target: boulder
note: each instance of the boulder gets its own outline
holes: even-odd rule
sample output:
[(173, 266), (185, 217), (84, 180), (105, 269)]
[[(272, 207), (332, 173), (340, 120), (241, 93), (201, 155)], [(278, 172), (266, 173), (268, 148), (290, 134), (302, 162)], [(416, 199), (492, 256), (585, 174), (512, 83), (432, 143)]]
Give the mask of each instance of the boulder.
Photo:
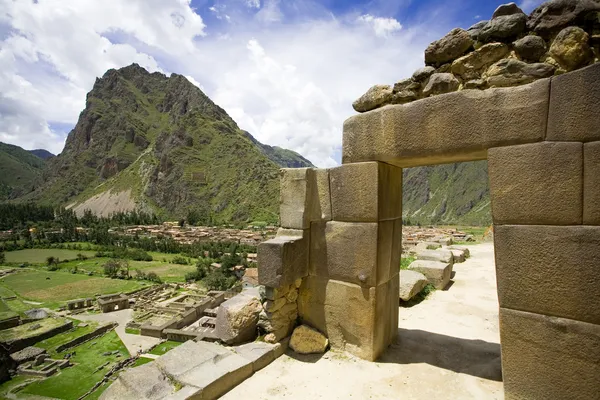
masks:
[(453, 254), (453, 263), (461, 263), (465, 261), (466, 259), (465, 253), (461, 250), (451, 249), (448, 250)]
[(486, 80), (482, 79), (474, 79), (468, 81), (464, 83), (464, 89), (478, 89), (482, 90), (486, 88), (487, 84)]
[(453, 257), (452, 253), (448, 250), (424, 250), (418, 251), (416, 255), (418, 260), (425, 260), (438, 261), (443, 262), (452, 263)]
[(452, 63), (451, 70), (453, 74), (459, 76), (464, 80), (479, 79), (484, 71), (493, 64), (501, 59), (508, 54), (509, 50), (508, 46), (505, 44), (496, 42), (487, 44), (468, 54), (459, 58)]
[(510, 4), (502, 5), (497, 8), (492, 19), (479, 31), (478, 40), (485, 43), (495, 41), (502, 41), (507, 39), (516, 37), (526, 29), (527, 21), (527, 16), (522, 10), (513, 3)]
[(467, 259), (468, 258), (470, 257), (470, 251), (468, 247), (464, 246), (461, 246), (453, 245), (447, 248), (450, 250), (461, 250)]
[(544, 63), (540, 63), (528, 64), (522, 61), (514, 59), (504, 59), (490, 67), (486, 73), (488, 85), (496, 87), (507, 87), (520, 85), (530, 83), (536, 80), (552, 76), (555, 70), (554, 66)]
[(410, 102), (416, 100), (418, 97), (418, 92), (421, 88), (421, 84), (415, 81), (411, 77), (400, 81), (395, 84), (393, 88), (393, 94), (391, 102), (393, 104), (402, 104)]
[(303, 354), (320, 354), (325, 352), (329, 343), (327, 338), (317, 330), (305, 325), (301, 325), (295, 329), (291, 337), (289, 345), (296, 353)]
[(435, 68), (434, 68), (430, 66), (426, 66), (415, 71), (412, 76), (413, 81), (418, 82), (424, 82), (435, 72)]
[(421, 273), (416, 271), (410, 270), (400, 270), (400, 287), (399, 295), (400, 299), (404, 301), (408, 301), (424, 289), (428, 282), (427, 277)]
[(434, 73), (430, 78), (427, 84), (423, 90), (423, 94), (425, 97), (442, 94), (453, 92), (459, 89), (460, 83), (451, 73)]
[(435, 242), (431, 242), (427, 241), (429, 242), (421, 242), (416, 245), (413, 251), (418, 253), (418, 252), (426, 250), (436, 250), (442, 247), (441, 243)]
[(530, 62), (538, 62), (542, 57), (546, 53), (547, 49), (544, 39), (539, 36), (532, 35), (528, 35), (514, 42), (513, 45), (516, 53), (520, 59)]
[(218, 309), (215, 323), (217, 336), (224, 342), (231, 345), (241, 343), (252, 340), (256, 337), (257, 329), (257, 325), (262, 307), (259, 294), (257, 288), (252, 288), (245, 290), (221, 304)]
[(425, 51), (425, 61), (426, 65), (440, 66), (445, 63), (452, 61), (466, 53), (473, 45), (473, 41), (467, 31), (457, 28), (451, 31), (443, 38), (430, 44)]
[(589, 42), (589, 35), (582, 29), (578, 27), (567, 27), (559, 32), (550, 47), (549, 53), (559, 64), (565, 71), (569, 72), (582, 67), (593, 61), (593, 54)]
[(417, 271), (423, 274), (436, 289), (444, 289), (447, 285), (449, 283), (452, 271), (453, 262), (443, 262), (427, 260), (417, 260), (409, 265), (409, 270)]
[(388, 85), (375, 85), (359, 98), (353, 102), (352, 107), (358, 112), (364, 112), (369, 111), (390, 103), (392, 99), (393, 91), (392, 87)]
[(534, 31), (544, 37), (548, 38), (554, 33), (558, 32), (563, 28), (570, 25), (580, 25), (588, 14), (595, 11), (600, 11), (600, 2), (597, 0), (552, 0), (544, 3), (534, 10), (531, 14), (527, 24), (527, 28)]
[(486, 26), (487, 25), (489, 21), (487, 20), (483, 20), (473, 25), (469, 28), (468, 28), (467, 32), (474, 41), (476, 41), (482, 28)]

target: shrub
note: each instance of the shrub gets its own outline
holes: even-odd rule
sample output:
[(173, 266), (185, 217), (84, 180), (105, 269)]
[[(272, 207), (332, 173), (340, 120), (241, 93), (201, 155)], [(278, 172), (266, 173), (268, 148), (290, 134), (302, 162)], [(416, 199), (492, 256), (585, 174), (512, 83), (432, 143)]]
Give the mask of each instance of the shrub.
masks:
[(0, 252), (0, 264), (4, 264), (6, 261), (6, 256), (4, 252)]
[(129, 278), (129, 266), (128, 261), (115, 259), (108, 260), (103, 266), (104, 272), (105, 275), (111, 278), (116, 278), (125, 279)]
[(78, 253), (76, 257), (77, 257), (77, 260), (84, 261), (82, 260), (87, 260), (87, 257), (84, 255), (80, 253)]
[(146, 279), (152, 282), (158, 283), (162, 283), (162, 281), (158, 275), (154, 272), (150, 272), (146, 275)]
[(204, 284), (210, 290), (217, 290), (221, 291), (226, 290), (232, 287), (236, 283), (237, 279), (233, 276), (227, 276), (219, 269), (209, 273), (203, 280)]
[(189, 263), (188, 259), (182, 256), (176, 256), (172, 259), (172, 263), (177, 264), (184, 265), (188, 265)]

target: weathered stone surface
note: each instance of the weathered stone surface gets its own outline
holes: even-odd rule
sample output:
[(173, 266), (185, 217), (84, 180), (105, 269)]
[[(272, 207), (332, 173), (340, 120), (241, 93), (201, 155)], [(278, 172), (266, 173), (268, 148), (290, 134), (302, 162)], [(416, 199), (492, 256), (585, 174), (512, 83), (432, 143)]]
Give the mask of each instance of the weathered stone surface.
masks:
[(600, 114), (597, 109), (600, 102), (600, 62), (580, 70), (552, 78), (552, 88), (550, 96), (550, 106), (549, 111), (547, 140), (566, 141), (585, 141), (600, 140)]
[(274, 288), (279, 288), (283, 286), (292, 284), (296, 279), (304, 277), (308, 274), (309, 242), (309, 230), (302, 231), (301, 230), (286, 232), (297, 236), (279, 236), (259, 244), (258, 249), (258, 259), (259, 267), (258, 272), (259, 284)]
[(311, 168), (297, 168), (293, 169), (280, 169), (280, 213), (281, 227), (295, 229), (307, 229), (310, 225), (310, 221), (314, 218), (311, 214), (312, 210), (310, 203), (316, 191), (315, 184), (314, 170)]
[(134, 368), (128, 369), (120, 374), (116, 380), (104, 391), (100, 397), (103, 400), (120, 400), (124, 399), (139, 400), (160, 400), (175, 392), (175, 387), (154, 362), (153, 362)]
[(234, 347), (233, 350), (242, 357), (251, 362), (253, 373), (267, 366), (276, 359), (282, 345), (278, 343), (273, 344), (262, 342), (253, 342)]
[(287, 299), (284, 297), (273, 300), (268, 300), (263, 304), (263, 308), (268, 312), (275, 312), (280, 309), (287, 303)]
[(406, 78), (394, 84), (393, 91), (394, 93), (406, 90), (417, 90), (420, 88), (420, 84), (411, 78)]
[(409, 167), (450, 162), (469, 161), (486, 158), (488, 148), (513, 144), (528, 143), (543, 140), (545, 135), (550, 81), (545, 79), (526, 86), (478, 91), (462, 91), (440, 96), (436, 96), (400, 106), (390, 106), (352, 117), (344, 122), (343, 151), (343, 164), (371, 160), (377, 160), (404, 167)]
[(216, 333), (222, 341), (228, 344), (237, 344), (252, 340), (256, 337), (259, 314), (262, 309), (258, 289), (252, 288), (243, 291), (220, 305), (217, 312), (216, 323)]
[(11, 379), (10, 370), (14, 370), (17, 366), (15, 360), (11, 357), (6, 349), (2, 346), (0, 346), (0, 383), (6, 382)]
[(503, 4), (497, 7), (492, 16), (492, 19), (503, 16), (506, 16), (516, 14), (522, 14), (523, 12), (514, 2), (510, 2), (512, 3)]
[(368, 360), (375, 360), (396, 337), (398, 328), (398, 312), (397, 293), (399, 293), (399, 282), (397, 274), (393, 279), (376, 287), (366, 288), (353, 284), (311, 276), (303, 280), (298, 301), (300, 316), (305, 323), (316, 328), (327, 336), (333, 348), (344, 350)]
[(11, 354), (10, 356), (13, 360), (19, 364), (35, 359), (39, 355), (47, 353), (47, 350), (42, 348), (33, 346), (29, 346), (17, 352)]
[(461, 56), (473, 46), (473, 41), (470, 36), (465, 30), (456, 27), (443, 38), (430, 44), (425, 51), (425, 61), (426, 65), (440, 66), (445, 63), (450, 62)]
[(425, 97), (448, 93), (458, 90), (460, 83), (451, 73), (434, 73), (430, 78), (423, 90), (423, 94)]
[(488, 20), (484, 20), (478, 22), (470, 27), (467, 31), (473, 41), (476, 41), (482, 28), (486, 26), (487, 25), (489, 21)]
[(392, 99), (391, 104), (402, 104), (413, 101), (417, 99), (419, 95), (419, 91), (422, 85), (410, 78), (399, 81), (394, 85), (393, 90), (393, 95)]
[(547, 50), (546, 44), (543, 38), (533, 35), (528, 35), (514, 42), (513, 45), (517, 55), (522, 59), (529, 62), (538, 62), (546, 52)]
[(505, 14), (501, 12), (487, 23), (479, 32), (477, 39), (482, 42), (501, 41), (515, 37), (521, 33), (526, 29), (527, 17), (519, 8), (518, 10), (511, 14)]
[(317, 208), (313, 214), (316, 217), (311, 220), (321, 220), (328, 221), (332, 219), (329, 174), (329, 169), (315, 169), (315, 174), (317, 194), (317, 198), (313, 202)]
[(487, 44), (468, 54), (455, 60), (452, 64), (452, 73), (460, 77), (464, 80), (478, 79), (487, 68), (504, 57), (509, 51), (508, 45), (497, 42)]
[(470, 256), (470, 252), (469, 248), (465, 246), (453, 245), (448, 247), (449, 250), (458, 250), (462, 251), (465, 256), (465, 258), (469, 258)]
[(537, 8), (531, 13), (527, 26), (529, 30), (532, 30), (546, 38), (559, 31), (564, 27), (570, 25), (577, 25), (581, 23), (589, 12), (596, 11), (600, 11), (600, 3), (596, 0), (552, 0), (544, 3)]
[(297, 353), (302, 354), (320, 354), (325, 352), (329, 344), (328, 339), (321, 333), (315, 329), (305, 325), (298, 326), (292, 334), (289, 344), (290, 348)]
[(490, 67), (486, 73), (488, 85), (495, 87), (505, 87), (516, 86), (529, 83), (534, 81), (552, 76), (555, 69), (552, 65), (544, 63), (536, 63), (530, 64), (514, 59), (503, 59)]
[(441, 262), (452, 263), (453, 255), (451, 251), (445, 249), (439, 250), (434, 250), (429, 249), (425, 250), (422, 250), (416, 253), (417, 259), (424, 260), (439, 261)]
[(423, 290), (428, 282), (427, 278), (421, 273), (416, 271), (408, 270), (401, 270), (399, 274), (400, 275), (399, 294), (400, 299), (404, 301), (408, 301)]
[(284, 285), (276, 288), (265, 286), (259, 286), (259, 293), (262, 301), (269, 300), (273, 301), (279, 299), (283, 297), (288, 293), (290, 289), (290, 285)]
[(583, 173), (582, 169), (583, 157), (583, 144), (574, 142), (556, 143), (552, 141), (532, 144), (490, 149), (488, 153), (488, 167), (492, 205), (492, 213), (494, 224), (513, 224), (566, 225), (581, 224), (583, 211), (582, 207)]
[(464, 251), (461, 250), (449, 249), (453, 256), (453, 263), (461, 263), (465, 261), (466, 259), (466, 257)]
[(402, 182), (402, 170), (394, 166), (379, 162), (370, 162), (366, 163), (355, 163), (330, 169), (330, 185), (333, 221), (372, 222), (400, 218), (402, 214), (402, 206), (401, 202), (402, 196), (401, 188)]
[(396, 273), (400, 261), (401, 219), (374, 223), (352, 223), (332, 221), (322, 225), (313, 224), (311, 244), (311, 261), (309, 271), (311, 275), (329, 278), (365, 286), (374, 286), (387, 281)]
[(597, 289), (600, 284), (600, 227), (580, 226), (562, 227), (550, 226), (499, 225), (495, 227), (495, 249), (499, 303), (503, 307), (563, 317), (592, 323), (600, 324), (600, 293)]
[(428, 66), (418, 69), (413, 73), (412, 78), (415, 82), (424, 82), (435, 72), (435, 68), (431, 67), (432, 66)]
[(584, 400), (598, 397), (600, 369), (600, 326), (566, 319), (500, 308), (500, 334), (502, 346), (502, 367), (505, 398), (509, 400), (518, 399), (577, 399)]
[(582, 67), (590, 63), (593, 59), (593, 54), (589, 42), (589, 35), (582, 29), (578, 27), (568, 27), (560, 31), (552, 43), (549, 52), (554, 59), (557, 60), (561, 67), (568, 72)]
[(444, 289), (448, 284), (450, 280), (453, 265), (452, 261), (448, 262), (433, 261), (427, 260), (417, 260), (409, 265), (409, 269), (415, 271), (422, 273), (436, 289)]
[(584, 143), (584, 185), (583, 208), (583, 225), (600, 225), (600, 142)]
[(364, 112), (372, 110), (382, 106), (391, 102), (393, 92), (392, 88), (388, 85), (376, 85), (372, 87), (364, 94), (361, 97), (354, 101), (352, 105), (355, 111), (360, 112)]
[(482, 90), (487, 88), (487, 84), (486, 80), (482, 79), (473, 79), (475, 80), (470, 80), (464, 83), (464, 89), (477, 89)]

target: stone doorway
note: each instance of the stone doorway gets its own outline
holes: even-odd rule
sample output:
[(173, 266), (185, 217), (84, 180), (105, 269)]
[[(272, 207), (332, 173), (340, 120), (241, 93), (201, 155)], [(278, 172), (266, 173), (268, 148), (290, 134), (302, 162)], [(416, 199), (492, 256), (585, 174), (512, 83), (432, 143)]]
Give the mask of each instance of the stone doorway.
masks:
[(504, 383), (506, 398), (596, 398), (600, 387), (600, 204), (600, 63), (584, 69), (522, 86), (481, 91), (467, 90), (429, 98), (404, 105), (388, 106), (351, 117), (344, 124), (343, 165), (329, 170), (282, 170), (281, 183), (281, 227), (277, 238), (259, 245), (259, 282), (267, 287), (265, 296), (273, 305), (280, 293), (297, 292), (296, 310), (286, 310), (287, 324), (276, 311), (265, 314), (275, 322), (271, 325), (274, 339), (288, 336), (296, 317), (326, 334), (332, 345), (369, 360), (376, 360), (395, 339), (398, 332), (398, 268), (400, 253), (402, 167), (488, 159), (493, 219)]

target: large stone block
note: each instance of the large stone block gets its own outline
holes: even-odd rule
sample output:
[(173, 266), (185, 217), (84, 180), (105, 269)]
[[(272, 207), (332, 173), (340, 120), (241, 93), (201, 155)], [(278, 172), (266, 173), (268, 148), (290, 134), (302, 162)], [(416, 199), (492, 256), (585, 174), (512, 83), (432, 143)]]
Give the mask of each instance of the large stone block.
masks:
[(540, 143), (490, 149), (488, 155), (488, 168), (491, 192), (493, 221), (496, 225), (507, 224), (573, 225), (582, 223), (583, 155), (583, 144), (572, 142), (544, 142)]
[(453, 264), (452, 262), (444, 262), (429, 260), (416, 260), (409, 265), (409, 269), (415, 271), (419, 272), (424, 275), (433, 286), (437, 289), (444, 289), (448, 284), (450, 280), (452, 272)]
[(315, 197), (312, 201), (315, 208), (312, 220), (315, 221), (328, 221), (332, 219), (330, 186), (330, 178), (328, 169), (315, 169), (316, 189), (317, 192)]
[(303, 229), (309, 229), (310, 222), (313, 218), (314, 206), (312, 202), (317, 192), (316, 185), (316, 181), (314, 169), (308, 168), (300, 168), (296, 169), (280, 169), (280, 220), (282, 228)]
[(366, 288), (354, 284), (317, 277), (309, 277), (304, 280), (300, 290), (300, 295), (298, 301), (300, 316), (305, 323), (324, 333), (328, 338), (332, 347), (344, 350), (368, 360), (375, 360), (396, 337), (398, 328), (398, 301), (399, 285), (398, 274), (387, 282), (376, 287)]
[(377, 162), (367, 162), (343, 165), (330, 170), (330, 181), (332, 212), (333, 220), (337, 221), (360, 222), (373, 222), (401, 218), (402, 214), (402, 169), (388, 164)]
[(495, 251), (499, 302), (502, 307), (558, 316), (592, 323), (600, 324), (600, 240), (600, 227), (582, 226), (559, 227), (555, 226), (527, 226), (505, 225), (495, 227)]
[(546, 140), (561, 141), (585, 141), (600, 140), (600, 114), (598, 110), (600, 102), (600, 62), (588, 67), (552, 78), (548, 120), (548, 130)]
[(518, 399), (569, 399), (578, 400), (599, 399), (600, 389), (600, 326), (566, 319), (500, 308), (500, 332), (502, 347), (502, 367), (505, 399), (509, 400)]
[(584, 144), (584, 171), (583, 224), (596, 225), (600, 225), (600, 141)]
[(436, 261), (443, 262), (451, 264), (453, 263), (453, 255), (452, 251), (446, 249), (442, 249), (432, 250), (426, 249), (417, 251), (416, 255), (417, 259), (422, 260)]
[(277, 288), (294, 283), (296, 279), (302, 278), (308, 274), (309, 246), (309, 230), (284, 230), (282, 235), (259, 244), (258, 249), (258, 262), (259, 266), (258, 273), (259, 283), (268, 287)]
[(331, 221), (326, 223), (313, 223), (311, 230), (311, 242), (309, 274), (352, 283), (364, 286), (374, 286), (387, 281), (398, 272), (401, 254), (401, 220), (394, 220), (377, 223), (355, 223)]
[(262, 309), (258, 288), (251, 288), (245, 290), (224, 302), (218, 308), (216, 320), (216, 332), (219, 338), (225, 343), (229, 345), (238, 344), (256, 339), (257, 326), (259, 318), (259, 314)]
[(485, 159), (488, 148), (541, 141), (545, 138), (550, 80), (544, 79), (525, 86), (480, 90), (467, 90), (428, 98), (403, 105), (388, 106), (352, 117), (344, 122), (343, 159), (343, 164), (365, 161), (381, 161), (404, 167)]

